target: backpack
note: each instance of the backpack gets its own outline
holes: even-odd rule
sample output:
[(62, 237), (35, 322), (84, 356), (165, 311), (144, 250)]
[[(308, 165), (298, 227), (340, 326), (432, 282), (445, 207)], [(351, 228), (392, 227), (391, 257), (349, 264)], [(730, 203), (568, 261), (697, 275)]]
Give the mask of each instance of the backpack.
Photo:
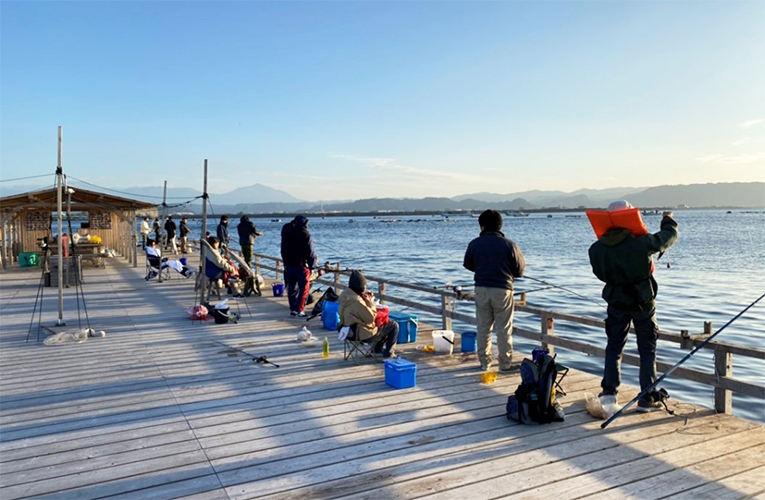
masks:
[(321, 315), (323, 311), (324, 303), (327, 302), (337, 302), (339, 298), (335, 291), (333, 287), (328, 287), (325, 292), (322, 296), (316, 303), (313, 308), (311, 313), (307, 320), (310, 320), (317, 316)]
[(532, 353), (532, 359), (524, 359), (520, 367), (521, 383), (516, 390), (514, 395), (509, 396), (506, 408), (507, 418), (515, 420), (528, 425), (544, 424), (563, 421), (565, 416), (564, 412), (556, 400), (556, 391), (557, 369), (555, 358), (549, 355), (548, 349), (535, 349)]

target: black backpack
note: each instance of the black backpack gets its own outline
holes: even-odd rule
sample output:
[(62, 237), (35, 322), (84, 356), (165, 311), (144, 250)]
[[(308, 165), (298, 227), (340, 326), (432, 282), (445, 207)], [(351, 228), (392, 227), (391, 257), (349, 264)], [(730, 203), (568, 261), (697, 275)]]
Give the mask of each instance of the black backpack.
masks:
[(524, 359), (520, 367), (521, 383), (513, 395), (509, 397), (506, 407), (507, 418), (519, 421), (524, 424), (533, 425), (564, 421), (565, 413), (556, 400), (556, 383), (558, 371), (554, 357), (549, 355), (549, 351), (545, 349), (535, 349), (532, 353), (532, 359)]

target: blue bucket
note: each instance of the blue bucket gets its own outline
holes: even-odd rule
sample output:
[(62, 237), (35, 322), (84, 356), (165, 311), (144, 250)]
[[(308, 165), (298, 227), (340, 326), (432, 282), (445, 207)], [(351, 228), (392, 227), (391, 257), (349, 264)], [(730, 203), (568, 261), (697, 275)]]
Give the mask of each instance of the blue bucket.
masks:
[(186, 257), (182, 257), (179, 259), (180, 263), (184, 266), (187, 266), (188, 264), (187, 258)]
[(476, 343), (477, 331), (466, 331), (461, 334), (461, 352), (477, 352)]
[(272, 288), (273, 296), (276, 297), (282, 297), (284, 294), (284, 284), (282, 283), (272, 283)]

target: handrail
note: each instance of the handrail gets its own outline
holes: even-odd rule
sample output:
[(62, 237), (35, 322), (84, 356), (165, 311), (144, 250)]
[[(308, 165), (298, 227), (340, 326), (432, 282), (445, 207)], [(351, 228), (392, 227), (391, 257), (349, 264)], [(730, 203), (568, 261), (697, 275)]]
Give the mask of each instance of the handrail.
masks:
[[(732, 391), (765, 400), (765, 386), (732, 378), (733, 353), (765, 361), (765, 349), (712, 341), (704, 347), (714, 352), (714, 374), (688, 368), (679, 368), (673, 373), (679, 377), (715, 387), (715, 410), (721, 413), (732, 413)], [(366, 275), (367, 282), (378, 282), (378, 296), (381, 303), (388, 302), (441, 316), (443, 329), (451, 329), (453, 320), (476, 326), (476, 317), (453, 310), (456, 301), (474, 301), (474, 296), (458, 290), (435, 288)], [(555, 346), (601, 357), (606, 356), (604, 348), (555, 335), (555, 319), (592, 327), (604, 328), (604, 320), (547, 310), (527, 305), (524, 295), (516, 305), (516, 310), (541, 317), (541, 333), (518, 327), (513, 327), (513, 335), (537, 341), (554, 353)], [(685, 329), (678, 333), (659, 330), (659, 339), (679, 344), (682, 349), (691, 349), (705, 340), (712, 332), (712, 323), (704, 322), (704, 334), (690, 334)], [(435, 295), (441, 299), (441, 307), (390, 295), (387, 290), (387, 285)], [(260, 273), (261, 268), (275, 272), (277, 281), (283, 269), (281, 258), (258, 253), (254, 255), (256, 272)], [(335, 287), (339, 290), (346, 287), (340, 281), (341, 276), (350, 274), (350, 270), (340, 268), (339, 263), (332, 265), (327, 263), (324, 268), (326, 272), (334, 275), (334, 279), (319, 278), (313, 281), (321, 284)], [(639, 356), (624, 354), (621, 361), (639, 367)], [(657, 370), (667, 371), (672, 365), (657, 360)], [(261, 259), (274, 261), (274, 267), (261, 263)]]

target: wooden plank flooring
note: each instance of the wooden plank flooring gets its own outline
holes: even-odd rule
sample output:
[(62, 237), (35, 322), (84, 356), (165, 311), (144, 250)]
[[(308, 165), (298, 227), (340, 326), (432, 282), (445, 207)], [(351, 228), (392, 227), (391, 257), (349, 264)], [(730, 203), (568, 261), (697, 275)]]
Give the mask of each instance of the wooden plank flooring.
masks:
[[(104, 270), (86, 270), (85, 295), (91, 326), (108, 334), (80, 344), (44, 347), (34, 331), (30, 343), (25, 342), (40, 277), (39, 270), (13, 269), (0, 276), (0, 498), (5, 499), (277, 499), (497, 499), (726, 499), (765, 498), (765, 426), (675, 401), (676, 415), (630, 413), (604, 431), (584, 410), (584, 393), (598, 393), (599, 378), (575, 371), (565, 379), (565, 422), (542, 426), (522, 426), (504, 418), (505, 401), (519, 383), (517, 374), (501, 374), (493, 385), (481, 385), (475, 355), (437, 356), (415, 352), (413, 345), (400, 346), (405, 358), (418, 363), (417, 388), (396, 391), (384, 384), (383, 365), (368, 359), (358, 364), (342, 361), (342, 345), (315, 320), (309, 325), (319, 337), (331, 338), (331, 358), (321, 359), (321, 342), (298, 344), (294, 337), (304, 322), (289, 318), (286, 298), (248, 298), (253, 315), (236, 324), (191, 323), (183, 312), (194, 302), (193, 283), (182, 278), (162, 283), (143, 281), (143, 266), (134, 269), (121, 260), (111, 259)], [(57, 303), (55, 289), (44, 289), (43, 325), (55, 323)], [(74, 288), (66, 291), (65, 318), (70, 328), (78, 325)], [(246, 353), (266, 356), (281, 367), (254, 363)], [(635, 394), (634, 388), (625, 388), (624, 399)]]

